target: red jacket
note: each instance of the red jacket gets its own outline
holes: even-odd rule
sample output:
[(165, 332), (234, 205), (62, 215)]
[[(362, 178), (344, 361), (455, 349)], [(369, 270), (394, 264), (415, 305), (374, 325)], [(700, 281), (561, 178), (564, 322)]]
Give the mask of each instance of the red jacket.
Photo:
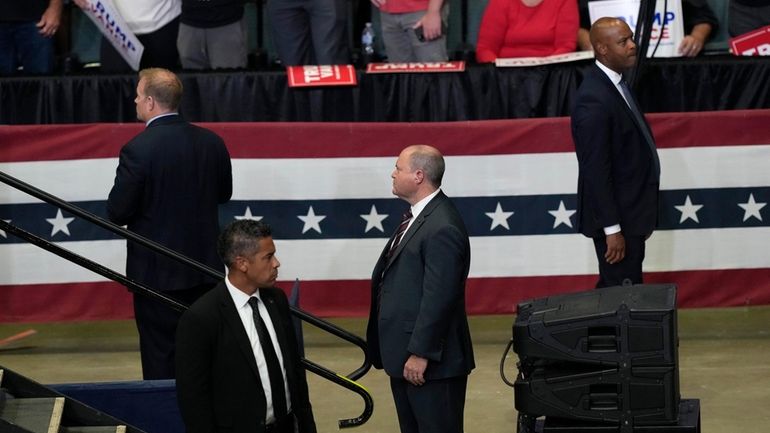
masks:
[(576, 45), (579, 21), (577, 0), (543, 0), (539, 5), (532, 7), (524, 5), (521, 0), (490, 0), (481, 22), (476, 49), (476, 57), (479, 62), (492, 62), (497, 58), (526, 57), (539, 57), (574, 52)]

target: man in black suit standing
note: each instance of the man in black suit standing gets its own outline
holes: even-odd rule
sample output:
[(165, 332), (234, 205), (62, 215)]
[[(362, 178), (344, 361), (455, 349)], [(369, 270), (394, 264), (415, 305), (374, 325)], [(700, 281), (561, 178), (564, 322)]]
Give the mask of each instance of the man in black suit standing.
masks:
[[(122, 148), (114, 184), (108, 198), (107, 211), (110, 220), (195, 260), (212, 267), (222, 266), (216, 255), (216, 241), (219, 230), (218, 204), (228, 202), (232, 191), (232, 178), (230, 157), (222, 139), (213, 132), (190, 124), (183, 120), (177, 111), (182, 94), (181, 81), (169, 70), (153, 68), (140, 71), (135, 102), (138, 119), (146, 122), (147, 128)], [(134, 294), (134, 310), (139, 336), (144, 379), (174, 379), (174, 335), (180, 313), (152, 299)], [(217, 282), (213, 279), (136, 244), (128, 241), (126, 273), (129, 278), (165, 293), (188, 306)]]
[(642, 264), (645, 254), (645, 241), (652, 233), (657, 223), (660, 165), (652, 133), (624, 79), (623, 72), (635, 65), (637, 53), (632, 32), (626, 23), (616, 18), (605, 17), (597, 20), (591, 28), (590, 35), (596, 58), (596, 66), (589, 71), (578, 89), (571, 119), (572, 133), (579, 165), (577, 223), (579, 232), (593, 239), (599, 264), (599, 279), (596, 288), (642, 282)]
[(465, 308), (465, 286), (470, 264), (470, 250), (468, 234), (460, 215), (450, 200), (440, 189), (445, 166), (441, 153), (431, 146), (418, 145), (408, 147), (400, 153), (393, 174), (393, 194), (411, 204), (398, 228), (384, 249), (372, 273), (372, 299), (367, 334), (369, 360), (377, 368), (383, 368), (390, 378), (391, 387), (402, 433), (461, 433), (463, 429), (463, 415), (468, 374), (475, 367), (471, 340)]
[(308, 394), (308, 388), (286, 297), (283, 291), (274, 287), (280, 265), (269, 226), (261, 222), (250, 220), (241, 220), (228, 225), (219, 237), (218, 251), (229, 270), (227, 277), (212, 290), (200, 298), (181, 318), (177, 332), (177, 375), (176, 386), (180, 409), (188, 433), (242, 432), (261, 433), (315, 433), (316, 429)]

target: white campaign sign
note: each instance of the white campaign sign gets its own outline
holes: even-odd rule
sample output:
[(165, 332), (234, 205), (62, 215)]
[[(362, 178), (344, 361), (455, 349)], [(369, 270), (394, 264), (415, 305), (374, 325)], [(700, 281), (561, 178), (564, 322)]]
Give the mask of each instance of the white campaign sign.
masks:
[(101, 32), (126, 61), (135, 71), (139, 71), (140, 62), (144, 48), (141, 43), (130, 29), (116, 8), (111, 0), (89, 0), (89, 8), (84, 10), (85, 14), (90, 18)]
[[(678, 48), (684, 36), (684, 25), (682, 13), (681, 0), (657, 0), (651, 34), (650, 43), (647, 53), (647, 57), (680, 57)], [(633, 32), (635, 30), (640, 4), (640, 0), (601, 0), (588, 2), (591, 24), (602, 17), (617, 17), (626, 22)]]

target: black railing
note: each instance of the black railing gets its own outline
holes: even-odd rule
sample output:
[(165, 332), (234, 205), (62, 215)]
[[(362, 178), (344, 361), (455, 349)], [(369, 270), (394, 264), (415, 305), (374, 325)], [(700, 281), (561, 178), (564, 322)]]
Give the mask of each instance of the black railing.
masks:
[[(0, 181), (32, 196), (134, 242), (219, 280), (225, 278), (224, 274), (205, 265), (180, 254), (158, 243), (129, 231), (94, 214), (84, 210), (61, 199), (0, 171)], [(359, 347), (363, 352), (364, 360), (361, 366), (346, 376), (340, 375), (304, 358), (301, 360), (306, 369), (360, 395), (364, 401), (365, 405), (363, 413), (355, 418), (339, 420), (340, 428), (357, 426), (367, 422), (373, 411), (373, 401), (370, 394), (360, 385), (354, 381), (366, 374), (371, 367), (366, 358), (366, 342), (359, 337), (331, 323), (291, 305), (291, 313), (306, 322), (334, 335)], [(175, 309), (183, 311), (188, 307), (151, 288), (130, 279), (123, 275), (17, 227), (0, 219), (0, 229), (109, 279), (121, 283), (133, 291), (160, 301)]]

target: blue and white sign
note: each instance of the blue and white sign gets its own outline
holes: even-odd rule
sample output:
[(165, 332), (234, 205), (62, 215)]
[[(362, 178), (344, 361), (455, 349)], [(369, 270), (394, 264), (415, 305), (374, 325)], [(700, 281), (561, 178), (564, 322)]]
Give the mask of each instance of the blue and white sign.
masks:
[[(682, 12), (681, 0), (657, 0), (651, 33), (650, 43), (647, 53), (647, 57), (681, 57), (678, 49), (684, 36), (684, 24)], [(636, 27), (640, 6), (640, 0), (601, 0), (588, 2), (590, 20), (592, 24), (601, 17), (616, 17), (626, 22), (633, 32)]]
[(111, 0), (89, 0), (89, 7), (83, 9), (85, 13), (94, 23), (99, 30), (135, 71), (139, 71), (140, 62), (144, 48), (142, 44), (130, 29), (116, 8)]

